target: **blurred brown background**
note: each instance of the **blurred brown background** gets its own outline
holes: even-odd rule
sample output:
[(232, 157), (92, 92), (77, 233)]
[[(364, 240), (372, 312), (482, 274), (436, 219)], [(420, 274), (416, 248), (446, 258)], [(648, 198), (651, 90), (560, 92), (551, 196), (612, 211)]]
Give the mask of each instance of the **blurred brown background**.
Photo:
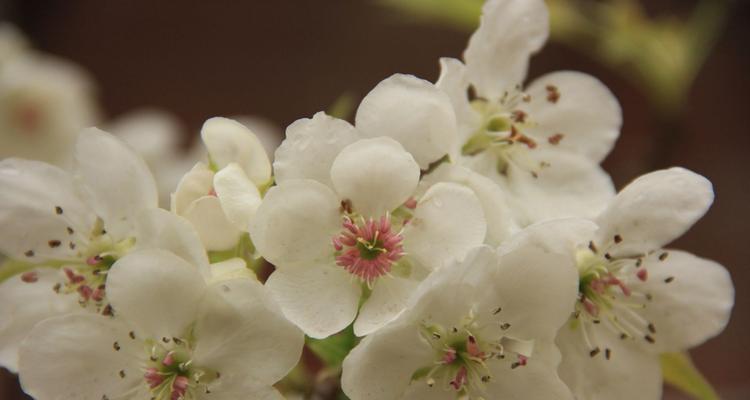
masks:
[[(186, 1), (8, 0), (0, 3), (0, 17), (18, 24), (37, 48), (68, 58), (88, 69), (100, 86), (100, 98), (109, 117), (147, 104), (175, 112), (194, 133), (206, 118), (217, 115), (260, 114), (283, 126), (328, 107), (341, 93), (350, 92), (360, 97), (382, 79), (396, 72), (411, 73), (434, 81), (438, 74), (438, 56), (460, 56), (469, 34), (457, 30), (406, 23), (394, 13), (365, 0)], [(697, 363), (726, 399), (750, 399), (750, 341), (750, 264), (750, 166), (750, 4), (736, 0), (726, 28), (693, 87), (685, 113), (673, 129), (679, 135), (673, 143), (664, 139), (663, 124), (656, 118), (641, 90), (618, 74), (568, 48), (550, 43), (532, 62), (531, 78), (556, 69), (576, 69), (600, 77), (615, 93), (624, 107), (625, 125), (617, 147), (605, 163), (619, 188), (640, 174), (656, 168), (681, 165), (707, 176), (714, 184), (718, 199), (709, 214), (673, 246), (722, 262), (731, 271), (737, 290), (735, 311), (727, 332), (692, 352)], [(680, 0), (646, 0), (650, 13), (681, 13), (690, 8), (694, 1)], [(3, 370), (0, 374), (0, 400), (22, 399), (14, 377)]]

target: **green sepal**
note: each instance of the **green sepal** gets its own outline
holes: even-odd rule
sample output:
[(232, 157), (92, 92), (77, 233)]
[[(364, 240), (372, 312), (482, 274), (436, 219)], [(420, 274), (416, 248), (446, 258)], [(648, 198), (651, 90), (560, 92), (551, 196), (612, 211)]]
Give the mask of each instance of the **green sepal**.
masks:
[(715, 390), (693, 363), (688, 353), (684, 352), (682, 353), (664, 353), (660, 357), (663, 378), (666, 383), (698, 400), (719, 400), (720, 398)]

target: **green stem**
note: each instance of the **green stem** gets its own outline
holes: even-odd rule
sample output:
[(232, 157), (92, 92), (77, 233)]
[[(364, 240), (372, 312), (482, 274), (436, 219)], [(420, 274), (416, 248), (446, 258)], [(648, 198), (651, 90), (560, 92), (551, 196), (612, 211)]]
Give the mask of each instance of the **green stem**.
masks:
[(9, 259), (0, 266), (0, 283), (12, 277), (23, 273), (31, 270), (37, 267), (39, 265), (30, 263)]

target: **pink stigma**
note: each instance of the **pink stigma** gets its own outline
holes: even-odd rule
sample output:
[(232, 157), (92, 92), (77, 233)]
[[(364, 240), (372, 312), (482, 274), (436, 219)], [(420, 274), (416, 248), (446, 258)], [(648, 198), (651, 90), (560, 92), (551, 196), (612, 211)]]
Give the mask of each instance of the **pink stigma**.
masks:
[(455, 361), (457, 357), (456, 352), (454, 349), (450, 348), (445, 351), (445, 353), (442, 358), (442, 363), (446, 364), (450, 364)]
[(158, 372), (156, 368), (148, 368), (144, 376), (145, 379), (150, 388), (155, 388), (162, 384), (165, 378)]
[(90, 266), (95, 266), (99, 264), (102, 260), (102, 259), (100, 256), (96, 255), (97, 256), (88, 257), (86, 260), (86, 264)]
[(184, 376), (177, 376), (174, 381), (173, 386), (172, 384), (171, 400), (179, 400), (184, 398), (186, 392), (189, 385), (189, 379)]
[(467, 343), (466, 348), (470, 356), (476, 358), (484, 360), (486, 358), (484, 352), (481, 351), (476, 341), (475, 337), (470, 335), (467, 339)]
[(162, 364), (166, 366), (170, 366), (174, 363), (173, 354), (172, 352), (169, 352), (164, 358), (162, 361)]
[(644, 268), (640, 268), (636, 273), (637, 278), (641, 281), (645, 282), (648, 278), (648, 271)]
[(455, 377), (450, 383), (451, 387), (452, 385), (455, 390), (460, 390), (467, 382), (467, 370), (465, 366), (461, 366), (458, 371)]
[(343, 229), (340, 235), (333, 238), (333, 245), (337, 253), (336, 259), (337, 265), (341, 266), (360, 279), (370, 285), (378, 278), (390, 272), (392, 265), (404, 255), (402, 244), (403, 239), (400, 234), (392, 231), (390, 217), (386, 215), (377, 220), (371, 218), (367, 220), (362, 219), (361, 223), (355, 224), (350, 218), (345, 217), (342, 224)]

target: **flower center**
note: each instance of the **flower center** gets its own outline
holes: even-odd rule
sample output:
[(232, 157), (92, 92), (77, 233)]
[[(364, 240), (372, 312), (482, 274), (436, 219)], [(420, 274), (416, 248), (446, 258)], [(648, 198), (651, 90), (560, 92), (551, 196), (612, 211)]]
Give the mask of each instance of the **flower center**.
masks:
[[(518, 340), (505, 336), (500, 335), (500, 339), (492, 341), (483, 340), (478, 334), (481, 328), (470, 314), (460, 326), (451, 327), (447, 329), (440, 325), (423, 323), (420, 333), (424, 340), (429, 343), (435, 352), (435, 361), (432, 365), (421, 368), (414, 372), (411, 378), (412, 382), (422, 380), (430, 387), (438, 385), (446, 390), (454, 391), (459, 399), (483, 399), (484, 385), (491, 380), (492, 376), (488, 363), (506, 362), (510, 363), (510, 369), (525, 366), (533, 348), (533, 343)], [(501, 325), (500, 330), (507, 329), (506, 325)]]
[[(51, 260), (37, 261), (35, 249), (30, 249), (25, 252), (27, 258), (35, 261), (34, 264), (39, 264), (44, 266), (61, 268), (65, 275), (65, 280), (54, 285), (52, 289), (58, 294), (78, 294), (81, 307), (94, 306), (97, 312), (107, 315), (112, 315), (112, 309), (107, 302), (105, 296), (107, 274), (112, 265), (132, 248), (135, 242), (134, 238), (127, 238), (116, 243), (105, 229), (101, 219), (97, 219), (90, 233), (86, 235), (68, 226), (62, 236), (56, 235), (45, 244), (50, 248), (62, 251), (73, 250), (75, 254), (60, 254), (61, 260)], [(36, 274), (24, 274), (21, 278), (24, 282), (34, 283), (38, 280)], [(53, 210), (55, 215), (64, 219), (68, 222), (62, 207), (56, 205)]]
[(336, 263), (361, 280), (371, 286), (377, 278), (389, 273), (392, 267), (404, 254), (402, 244), (403, 238), (400, 232), (393, 232), (391, 218), (388, 214), (378, 220), (371, 218), (367, 220), (363, 218), (356, 222), (348, 216), (343, 216), (342, 232), (332, 240), (335, 251)]
[[(644, 255), (629, 257), (613, 256), (608, 252), (624, 240), (616, 234), (613, 239), (600, 249), (592, 240), (587, 248), (579, 250), (576, 256), (579, 273), (579, 293), (575, 311), (570, 321), (571, 329), (579, 329), (591, 357), (595, 357), (603, 351), (605, 358), (609, 360), (612, 356), (611, 349), (599, 347), (595, 336), (600, 327), (606, 327), (606, 335), (613, 331), (622, 339), (641, 339), (649, 343), (655, 343), (656, 326), (643, 317), (640, 312), (652, 301), (652, 295), (632, 289), (633, 283), (638, 281), (642, 282), (648, 280), (648, 271), (643, 265)], [(662, 253), (658, 260), (665, 260), (667, 253)]]
[[(145, 368), (144, 379), (152, 394), (152, 400), (188, 400), (198, 398), (197, 392), (210, 393), (208, 385), (220, 377), (220, 372), (198, 367), (193, 364), (192, 357), (193, 348), (187, 340), (176, 338), (162, 338), (162, 341), (147, 340), (146, 344), (150, 351), (149, 358)], [(131, 338), (135, 335), (131, 331)]]
[[(484, 152), (495, 156), (497, 172), (506, 176), (511, 166), (527, 171), (536, 178), (543, 167), (548, 167), (549, 163), (536, 161), (527, 153), (538, 147), (537, 141), (523, 132), (527, 129), (537, 125), (532, 119), (520, 106), (524, 103), (528, 103), (531, 99), (529, 95), (523, 92), (519, 86), (510, 91), (506, 91), (500, 99), (490, 100), (480, 98), (472, 100), (471, 105), (481, 117), (482, 123), (469, 139), (462, 145), (462, 154), (468, 156), (474, 156)], [(550, 84), (547, 88), (547, 101), (553, 104), (557, 103), (560, 97), (559, 90)], [(546, 138), (550, 145), (558, 145), (565, 136), (561, 133), (556, 133)]]

